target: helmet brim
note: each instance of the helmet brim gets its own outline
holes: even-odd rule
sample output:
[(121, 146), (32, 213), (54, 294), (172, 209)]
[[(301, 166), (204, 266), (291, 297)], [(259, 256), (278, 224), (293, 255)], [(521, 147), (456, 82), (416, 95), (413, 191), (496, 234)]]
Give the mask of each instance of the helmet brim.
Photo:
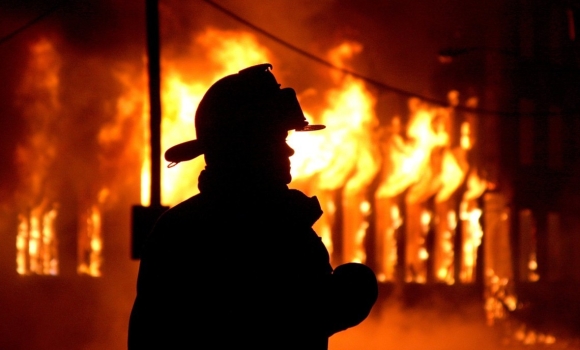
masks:
[(169, 163), (168, 168), (174, 166), (180, 162), (185, 161), (191, 160), (201, 155), (205, 152), (204, 148), (202, 144), (199, 140), (193, 140), (181, 143), (170, 148), (165, 152), (165, 158)]
[(319, 124), (315, 124), (313, 125), (309, 124), (299, 129), (295, 129), (295, 131), (315, 131), (324, 129), (327, 127), (324, 125)]
[[(172, 167), (183, 161), (188, 161), (196, 158), (201, 155), (205, 153), (205, 149), (202, 143), (198, 140), (192, 140), (190, 141), (184, 142), (176, 145), (168, 149), (165, 153), (165, 159), (170, 163), (167, 167)], [(296, 129), (295, 131), (304, 132), (321, 130), (326, 128), (326, 125), (314, 124), (309, 124), (300, 129)]]

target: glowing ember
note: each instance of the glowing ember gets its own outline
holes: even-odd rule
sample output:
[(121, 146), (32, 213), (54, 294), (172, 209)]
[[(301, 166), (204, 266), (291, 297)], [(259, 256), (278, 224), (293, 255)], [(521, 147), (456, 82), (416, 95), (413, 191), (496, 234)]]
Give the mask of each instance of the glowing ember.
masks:
[(515, 340), (525, 345), (537, 345), (535, 344), (551, 345), (556, 343), (556, 338), (552, 335), (534, 331), (533, 329), (530, 329), (524, 325), (521, 325), (515, 333), (514, 336)]

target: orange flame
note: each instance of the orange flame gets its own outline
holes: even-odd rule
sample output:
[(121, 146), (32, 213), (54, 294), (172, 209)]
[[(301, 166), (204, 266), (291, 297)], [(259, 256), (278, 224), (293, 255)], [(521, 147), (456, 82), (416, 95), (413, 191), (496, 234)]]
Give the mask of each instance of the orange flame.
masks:
[(461, 264), (460, 278), (463, 283), (475, 282), (475, 271), (478, 247), (482, 244), (483, 230), (479, 221), (482, 214), (482, 210), (477, 205), (475, 200), (482, 195), (486, 188), (486, 182), (482, 180), (477, 176), (474, 170), (469, 175), (467, 181), (467, 189), (460, 204), (460, 211), (459, 215), (462, 223), (462, 230), (463, 234), (462, 239), (463, 244), (462, 251), (463, 256)]
[[(292, 158), (293, 186), (318, 195), (326, 215), (315, 226), (331, 253), (337, 247), (342, 261), (366, 262), (365, 242), (373, 208), (377, 211), (377, 248), (381, 280), (394, 279), (397, 257), (396, 232), (403, 224), (398, 197), (403, 198), (406, 206), (407, 268), (413, 281), (426, 282), (426, 261), (434, 258), (434, 279), (453, 284), (454, 236), (458, 218), (461, 222), (464, 242), (461, 281), (472, 281), (475, 258), (474, 254), (483, 234), (477, 222), (481, 213), (474, 201), (486, 186), (471, 173), (466, 182), (466, 189), (457, 213), (454, 206), (457, 189), (464, 183), (468, 167), (466, 155), (474, 143), (470, 121), (462, 122), (457, 146), (452, 146), (451, 126), (455, 117), (453, 108), (437, 108), (415, 99), (409, 100), (410, 118), (405, 130), (399, 117), (392, 117), (390, 127), (380, 129), (375, 111), (376, 99), (362, 80), (334, 71), (331, 76), (336, 86), (325, 92), (324, 108), (315, 116), (305, 110), (308, 120), (327, 124), (327, 130), (316, 133), (292, 133), (287, 141), (297, 152)], [(203, 51), (207, 59), (192, 61), (182, 59), (180, 54), (168, 51), (163, 60), (162, 111), (162, 149), (195, 138), (194, 115), (198, 104), (208, 87), (219, 78), (254, 64), (273, 61), (273, 57), (250, 33), (209, 29), (193, 39), (192, 50)], [(24, 81), (35, 89), (50, 92), (42, 102), (32, 107), (29, 111), (51, 118), (60, 107), (58, 96), (58, 55), (49, 41), (41, 41), (34, 47), (30, 75), (40, 75)], [(106, 146), (122, 138), (123, 131), (119, 126), (124, 121), (139, 115), (147, 126), (148, 114), (143, 73), (137, 75), (119, 71), (116, 76), (126, 91), (118, 98), (116, 122), (104, 126), (99, 134), (99, 144)], [(101, 262), (101, 216), (103, 201), (98, 199), (81, 216), (79, 234), (79, 272), (98, 276)], [(197, 193), (197, 176), (204, 166), (202, 157), (176, 168), (162, 169), (162, 202), (167, 205), (174, 205)], [(48, 229), (56, 214), (56, 206), (43, 198), (43, 208), (50, 208), (46, 214), (22, 214), (17, 238), (19, 271), (28, 272), (27, 257), (38, 251), (42, 228), (37, 222), (44, 220)], [(148, 142), (138, 142), (142, 152), (141, 199), (143, 205), (149, 205), (150, 165)], [(330, 51), (329, 58), (334, 65), (344, 66), (344, 62), (361, 52), (362, 45), (347, 41)], [(41, 155), (49, 165), (55, 153), (42, 139), (37, 146), (20, 149), (21, 158)], [(47, 165), (37, 168), (30, 176), (35, 193), (41, 193)], [(333, 246), (332, 235), (337, 208), (341, 208), (341, 247)], [(369, 187), (381, 169), (380, 182), (373, 202), (368, 197)], [(434, 234), (436, 249), (428, 252), (425, 242), (429, 234)], [(449, 96), (452, 105), (457, 104), (459, 95), (452, 91)], [(148, 141), (148, 128), (144, 128), (143, 140)], [(433, 208), (425, 203), (430, 197), (434, 199)], [(101, 193), (110, 191), (107, 186), (102, 186)], [(379, 131), (383, 133), (383, 140), (379, 140)]]
[[(297, 133), (290, 135), (289, 142), (296, 152), (292, 159), (292, 174), (296, 184), (305, 179), (312, 179), (319, 190), (333, 191), (344, 185), (348, 196), (357, 197), (367, 187), (379, 167), (375, 143), (368, 137), (377, 121), (374, 112), (374, 100), (361, 81), (348, 77), (336, 77), (340, 87), (330, 91), (327, 96), (328, 106), (319, 119), (327, 125), (327, 131), (308, 135), (303, 138)], [(162, 149), (195, 137), (194, 118), (196, 107), (204, 93), (214, 80), (254, 64), (272, 61), (269, 52), (258, 44), (251, 34), (209, 29), (195, 39), (196, 44), (204, 46), (213, 69), (210, 74), (204, 71), (204, 76), (195, 79), (189, 78), (183, 73), (194, 63), (185, 63), (174, 60), (164, 61), (163, 94)], [(162, 197), (164, 204), (173, 205), (197, 193), (197, 176), (205, 164), (201, 158), (177, 168), (162, 169)], [(363, 221), (358, 226), (358, 238), (353, 237), (350, 245), (359, 247), (351, 252), (349, 260), (364, 260), (362, 246), (365, 230), (368, 224)], [(149, 150), (144, 148), (142, 172), (142, 204), (148, 205), (149, 163)], [(362, 48), (357, 44), (343, 44), (332, 53), (333, 57), (350, 56)], [(324, 243), (331, 248), (330, 225), (319, 227)], [(358, 207), (364, 207), (365, 200), (349, 199), (346, 201)], [(332, 212), (331, 201), (322, 201), (326, 212)], [(306, 110), (307, 119), (313, 120)], [(337, 152), (342, 153), (341, 157), (336, 157)], [(368, 215), (368, 210), (359, 214)]]
[(77, 272), (80, 274), (86, 274), (95, 277), (101, 276), (101, 267), (103, 259), (102, 254), (103, 245), (102, 218), (102, 212), (101, 207), (105, 202), (109, 194), (108, 188), (103, 188), (98, 195), (98, 203), (92, 205), (84, 212), (80, 214), (78, 238), (78, 261)]
[[(418, 221), (417, 225), (411, 222), (406, 226), (407, 244), (407, 279), (419, 282), (427, 280), (426, 261), (432, 258), (435, 272), (434, 279), (448, 283), (454, 283), (453, 270), (455, 229), (457, 225), (457, 214), (454, 208), (454, 195), (463, 183), (469, 167), (466, 156), (473, 143), (469, 121), (462, 122), (458, 146), (452, 146), (451, 127), (455, 116), (453, 108), (433, 107), (416, 99), (411, 99), (409, 103), (410, 117), (406, 131), (406, 137), (402, 137), (402, 127), (400, 118), (396, 116), (391, 119), (391, 124), (383, 130), (385, 139), (382, 143), (384, 163), (382, 179), (375, 196), (379, 212), (384, 216), (390, 205), (398, 196), (403, 194), (408, 207), (407, 219)], [(425, 236), (434, 235), (434, 254), (429, 254), (425, 246)], [(423, 203), (433, 196), (435, 213), (431, 214), (423, 208)], [(388, 232), (390, 224), (383, 219), (378, 220), (378, 230), (380, 234)], [(457, 105), (459, 97), (458, 92), (452, 91), (449, 95), (450, 105)], [(392, 268), (388, 268), (383, 258), (384, 276), (391, 275)], [(477, 103), (475, 99), (470, 99), (469, 104)], [(385, 236), (378, 239), (389, 240)]]
[[(365, 262), (366, 256), (363, 244), (369, 224), (370, 204), (366, 198), (365, 191), (380, 167), (377, 143), (374, 136), (378, 123), (374, 110), (376, 100), (366, 88), (362, 80), (336, 73), (333, 77), (338, 87), (327, 92), (326, 97), (327, 106), (316, 120), (321, 120), (327, 127), (326, 131), (311, 135), (293, 133), (288, 141), (297, 152), (292, 158), (292, 174), (298, 187), (303, 180), (310, 180), (310, 190), (321, 196), (324, 210), (330, 215), (317, 223), (316, 229), (322, 233), (322, 238), (329, 250), (334, 249), (330, 233), (331, 223), (334, 219), (334, 210), (339, 203), (334, 203), (333, 192), (344, 187), (342, 203), (344, 207), (342, 261)], [(363, 50), (359, 43), (344, 43), (329, 52), (330, 59), (334, 64), (343, 66), (343, 61)]]
[(55, 233), (54, 221), (58, 213), (57, 208), (47, 209), (42, 205), (30, 211), (29, 216), (22, 214), (19, 215), (19, 221), (17, 239), (17, 272), (20, 274), (32, 274), (57, 275), (59, 270), (57, 254), (57, 243)]
[[(163, 59), (162, 64), (163, 69), (162, 86), (162, 151), (178, 143), (195, 139), (194, 117), (197, 106), (203, 95), (213, 82), (226, 75), (235, 73), (240, 70), (252, 65), (272, 61), (270, 52), (259, 44), (253, 35), (243, 32), (225, 31), (210, 28), (194, 39), (194, 46), (203, 48), (208, 56), (207, 67), (195, 67), (195, 62), (187, 61), (180, 61), (179, 57)], [(166, 205), (174, 205), (198, 193), (197, 184), (198, 175), (205, 165), (203, 158), (199, 158), (170, 169), (163, 167), (161, 175), (162, 183), (162, 202)], [(149, 205), (150, 197), (150, 151), (148, 146), (142, 150), (143, 161), (142, 166), (141, 187), (142, 191), (141, 200), (142, 205)], [(143, 118), (148, 126), (148, 111), (144, 109)], [(146, 127), (145, 138), (147, 145), (149, 137)], [(191, 77), (192, 72), (197, 72), (198, 76)]]
[(51, 199), (51, 194), (47, 188), (49, 177), (49, 169), (56, 156), (56, 147), (53, 133), (49, 132), (58, 118), (61, 107), (59, 100), (59, 84), (60, 58), (52, 43), (47, 39), (40, 39), (30, 47), (31, 57), (24, 75), (18, 94), (22, 110), (30, 128), (30, 137), (17, 147), (17, 158), (24, 188), (20, 193), (24, 207), (18, 216), (19, 222), (16, 241), (17, 255), (17, 273), (22, 274), (58, 274), (57, 248), (54, 222), (58, 212), (58, 204)]

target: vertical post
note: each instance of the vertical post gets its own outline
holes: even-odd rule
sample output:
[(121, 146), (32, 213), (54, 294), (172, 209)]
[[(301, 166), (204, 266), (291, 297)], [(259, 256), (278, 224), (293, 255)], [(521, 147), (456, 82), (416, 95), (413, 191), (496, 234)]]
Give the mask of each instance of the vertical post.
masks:
[(149, 87), (150, 113), (150, 133), (151, 155), (151, 194), (150, 207), (161, 207), (161, 180), (160, 176), (161, 140), (161, 109), (160, 86), (160, 51), (159, 28), (158, 0), (146, 0), (146, 20), (147, 42), (148, 65)]
[(150, 233), (156, 221), (167, 208), (161, 205), (161, 109), (160, 86), (160, 57), (158, 0), (146, 0), (146, 24), (149, 84), (150, 116), (151, 180), (151, 190), (150, 207), (145, 207), (138, 205), (132, 207), (132, 236), (131, 255), (132, 259), (140, 259), (142, 247), (145, 241), (146, 236)]

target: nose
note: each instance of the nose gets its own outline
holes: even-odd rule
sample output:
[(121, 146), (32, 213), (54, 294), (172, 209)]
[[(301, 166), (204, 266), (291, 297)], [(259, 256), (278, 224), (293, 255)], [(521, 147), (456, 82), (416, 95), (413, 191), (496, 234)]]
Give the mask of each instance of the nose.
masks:
[(295, 154), (295, 150), (286, 143), (286, 152), (288, 156), (289, 157)]

